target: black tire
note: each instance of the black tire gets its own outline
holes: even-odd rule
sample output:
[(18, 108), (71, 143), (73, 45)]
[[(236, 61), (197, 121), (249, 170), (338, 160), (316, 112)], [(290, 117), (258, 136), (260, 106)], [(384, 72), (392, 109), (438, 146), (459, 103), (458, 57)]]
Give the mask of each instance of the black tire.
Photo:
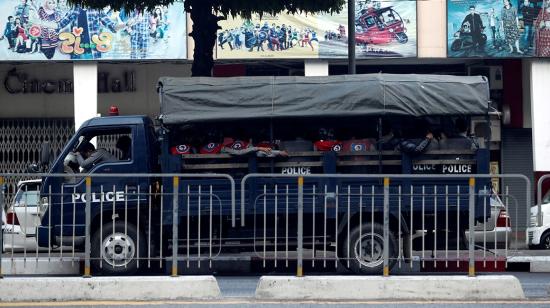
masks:
[(114, 237), (113, 234), (113, 221), (103, 225), (103, 234), (100, 234), (99, 228), (95, 231), (91, 239), (91, 263), (93, 274), (112, 275), (130, 275), (135, 273), (138, 268), (138, 264), (137, 257), (142, 258), (146, 256), (146, 243), (144, 234), (139, 231), (139, 246), (138, 243), (138, 233), (137, 228), (132, 224), (128, 222), (125, 227), (124, 221), (115, 221), (114, 226)]
[(459, 51), (462, 47), (462, 41), (460, 39), (456, 39), (455, 42), (454, 40), (451, 46), (451, 50), (454, 51)]
[(541, 238), (540, 243), (538, 246), (539, 249), (550, 250), (550, 231), (549, 233), (548, 231), (544, 233)]
[(397, 33), (396, 36), (399, 43), (404, 44), (408, 42), (408, 37), (405, 33), (401, 32), (402, 33)]
[[(349, 239), (342, 244), (346, 259), (341, 261), (346, 265), (349, 261), (349, 269), (356, 274), (383, 274), (383, 225), (376, 223), (367, 223), (356, 227), (350, 233)], [(391, 269), (396, 262), (397, 252), (397, 242), (393, 232), (390, 231), (389, 238), (389, 268)], [(363, 247), (363, 251), (360, 255), (359, 244)], [(373, 253), (371, 254), (372, 247), (374, 247)], [(361, 254), (363, 257), (361, 261)]]

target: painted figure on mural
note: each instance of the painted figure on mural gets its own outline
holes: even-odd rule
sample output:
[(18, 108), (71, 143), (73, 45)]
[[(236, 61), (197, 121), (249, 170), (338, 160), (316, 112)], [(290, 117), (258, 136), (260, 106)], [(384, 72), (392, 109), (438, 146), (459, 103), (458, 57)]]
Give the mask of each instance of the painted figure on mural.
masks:
[(8, 16), (7, 22), (4, 29), (2, 37), (0, 37), (0, 40), (6, 39), (8, 42), (8, 49), (13, 49), (15, 45), (16, 29), (15, 21), (13, 16)]
[(166, 36), (166, 32), (168, 28), (168, 23), (166, 19), (165, 11), (159, 6), (155, 8), (155, 9), (151, 15), (150, 13), (149, 22), (150, 33), (151, 37), (155, 39), (155, 42), (160, 39), (164, 39)]
[(536, 30), (535, 35), (535, 55), (539, 57), (550, 57), (550, 1), (544, 1), (543, 7), (540, 11), (534, 22), (534, 26)]
[(149, 25), (151, 14), (147, 11), (140, 11), (142, 12), (136, 10), (130, 14), (127, 24), (130, 28), (131, 55), (130, 56), (131, 59), (146, 59), (147, 57), (149, 47), (150, 29)]
[(21, 20), (18, 16), (15, 20), (15, 29), (16, 34), (14, 51), (23, 52), (24, 52), (25, 47), (26, 45), (26, 41), (29, 39), (27, 30), (25, 28)]
[(508, 45), (510, 54), (514, 52), (514, 45), (517, 52), (523, 55), (523, 51), (519, 48), (519, 39), (520, 35), (519, 30), (519, 21), (517, 12), (516, 8), (512, 5), (511, 0), (503, 0), (504, 5), (501, 12), (501, 25), (504, 30), (505, 40)]
[(497, 31), (498, 17), (496, 13), (494, 8), (491, 8), (490, 12), (488, 14), (489, 21), (489, 25), (491, 32), (492, 37), (493, 47), (496, 47), (497, 45)]
[(523, 19), (523, 23), (524, 31), (522, 37), (522, 41), (525, 51), (531, 48), (533, 44), (533, 33), (534, 35), (533, 27), (533, 23), (538, 14), (538, 8), (529, 0), (524, 0), (523, 5), (521, 9)]
[(21, 2), (15, 9), (15, 17), (20, 19), (21, 23), (23, 25), (27, 24), (29, 19), (31, 6), (28, 4), (28, 0), (21, 0)]
[[(41, 22), (40, 24), (41, 50), (44, 55), (47, 59), (52, 59), (55, 53), (59, 43), (59, 29), (65, 27), (71, 20), (66, 16), (62, 16), (61, 12), (57, 8), (57, 0), (45, 0), (42, 5), (38, 10), (38, 16)], [(39, 22), (35, 22), (36, 25)]]
[(464, 25), (469, 25), (472, 37), (473, 45), (474, 43), (474, 48), (481, 48), (485, 42), (482, 38), (482, 33), (484, 26), (480, 14), (476, 12), (475, 6), (471, 5), (469, 8), (469, 13), (464, 19), (462, 23)]

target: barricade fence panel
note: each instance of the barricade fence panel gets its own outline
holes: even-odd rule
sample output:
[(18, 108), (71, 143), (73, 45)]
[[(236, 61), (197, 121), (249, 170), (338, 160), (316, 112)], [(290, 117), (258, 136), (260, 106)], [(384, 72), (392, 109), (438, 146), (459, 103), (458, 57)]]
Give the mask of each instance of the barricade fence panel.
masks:
[[(513, 221), (519, 214), (510, 212), (511, 205), (518, 209), (528, 212), (530, 207), (517, 205), (517, 196), (511, 196), (506, 186), (499, 195), (491, 186), (489, 175), (444, 176), (440, 175), (309, 175), (299, 176), (254, 174), (247, 176), (241, 184), (241, 201), (243, 210), (251, 202), (253, 206), (252, 224), (254, 228), (255, 256), (262, 259), (264, 266), (288, 266), (290, 260), (304, 261), (311, 267), (343, 266), (357, 273), (382, 273), (391, 268), (413, 267), (415, 261), (419, 262), (421, 270), (467, 270), (477, 262), (482, 269), (507, 267), (507, 260), (510, 249), (517, 249), (523, 245), (523, 230), (513, 229)], [(531, 188), (528, 178), (513, 175), (525, 183), (523, 197), (529, 198)], [(301, 253), (304, 260), (298, 260)]]
[[(206, 174), (162, 175), (143, 174), (109, 175), (63, 174), (25, 174), (24, 176), (44, 179), (23, 183), (13, 198), (14, 202), (6, 202), (9, 192), (1, 194), (0, 205), (2, 217), (1, 258), (13, 264), (18, 263), (24, 268), (32, 262), (71, 262), (73, 266), (83, 262), (85, 276), (93, 273), (116, 274), (128, 274), (143, 268), (164, 268), (166, 261), (178, 266), (174, 260), (184, 261), (188, 267), (191, 261), (212, 267), (212, 262), (221, 252), (224, 213), (230, 219), (229, 226), (235, 223), (231, 221), (235, 207), (235, 184), (233, 178), (226, 175)], [(11, 175), (0, 175), (0, 185), (4, 186)]]
[[(390, 270), (412, 268), (414, 264), (427, 271), (452, 270), (459, 271), (506, 266), (509, 251), (518, 247), (515, 242), (520, 237), (514, 227), (514, 214), (509, 211), (510, 204), (517, 204), (517, 196), (509, 195), (505, 186), (498, 195), (490, 186), (490, 175), (306, 175), (250, 174), (241, 179), (239, 194), (233, 177), (223, 174), (15, 174), (0, 175), (2, 187), (13, 176), (39, 179), (22, 183), (17, 192), (5, 192), (0, 195), (2, 218), (2, 260), (26, 266), (34, 261), (83, 263), (85, 276), (96, 274), (131, 274), (141, 269), (163, 269), (175, 275), (192, 267), (213, 268), (213, 263), (230, 253), (234, 260), (259, 259), (263, 267), (290, 268), (296, 266), (297, 274), (302, 275), (304, 266), (320, 269), (344, 267), (356, 273), (389, 275)], [(500, 175), (524, 180), (526, 196), (531, 192), (529, 179), (518, 175)]]

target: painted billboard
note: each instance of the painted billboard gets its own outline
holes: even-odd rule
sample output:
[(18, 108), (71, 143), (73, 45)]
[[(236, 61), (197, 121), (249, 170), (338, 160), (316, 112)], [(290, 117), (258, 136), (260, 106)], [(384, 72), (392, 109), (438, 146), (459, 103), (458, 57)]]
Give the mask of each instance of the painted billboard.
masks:
[[(292, 58), (346, 58), (348, 52), (347, 5), (339, 14), (287, 14), (256, 16), (251, 19), (233, 18), (219, 22), (222, 29), (218, 32), (217, 45), (217, 58), (222, 59)], [(368, 1), (356, 1), (356, 16), (355, 21), (357, 46), (356, 51), (357, 58), (386, 57), (415, 57), (417, 53), (416, 26), (416, 1), (403, 0), (389, 1)]]
[(158, 6), (153, 12), (132, 12), (116, 11), (109, 8), (98, 10), (68, 5), (66, 0), (1, 0), (0, 5), (0, 23), (3, 27), (0, 39), (0, 60), (18, 61), (23, 60), (104, 60), (163, 59), (185, 59), (187, 55), (186, 15), (182, 3), (176, 3), (170, 6)]
[(536, 0), (505, 0), (501, 1), (485, 0), (447, 0), (448, 29), (447, 33), (448, 41), (448, 57), (546, 57), (550, 56), (550, 14), (549, 9), (550, 1)]

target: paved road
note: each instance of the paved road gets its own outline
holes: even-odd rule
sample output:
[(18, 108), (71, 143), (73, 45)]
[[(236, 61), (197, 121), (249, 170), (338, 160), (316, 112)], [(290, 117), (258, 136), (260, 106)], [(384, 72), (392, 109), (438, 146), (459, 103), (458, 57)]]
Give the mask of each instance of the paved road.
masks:
[(517, 277), (520, 281), (523, 288), (525, 294), (527, 298), (532, 299), (550, 299), (550, 273), (539, 273), (519, 272), (514, 273), (506, 273), (508, 274), (512, 274)]

